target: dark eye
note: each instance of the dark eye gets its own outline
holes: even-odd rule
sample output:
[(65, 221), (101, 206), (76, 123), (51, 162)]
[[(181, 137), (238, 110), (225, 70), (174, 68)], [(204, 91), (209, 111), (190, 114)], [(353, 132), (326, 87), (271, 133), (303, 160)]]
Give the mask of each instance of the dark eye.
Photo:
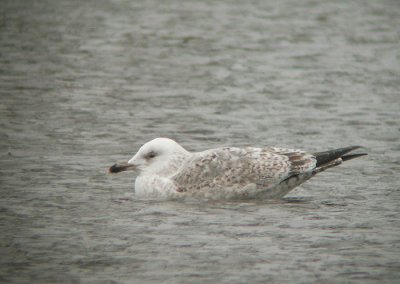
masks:
[(156, 155), (157, 154), (153, 151), (152, 151), (150, 152), (146, 155), (147, 160), (148, 159), (150, 159), (155, 157)]

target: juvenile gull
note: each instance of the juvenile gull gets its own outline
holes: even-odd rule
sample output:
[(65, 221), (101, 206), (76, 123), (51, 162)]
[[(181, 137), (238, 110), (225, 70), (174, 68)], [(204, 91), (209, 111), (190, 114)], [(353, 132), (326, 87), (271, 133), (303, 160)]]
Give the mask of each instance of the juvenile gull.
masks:
[(343, 162), (366, 154), (367, 153), (348, 154), (361, 146), (353, 146), (311, 154), (301, 150), (288, 149), (272, 147), (262, 148), (248, 147), (244, 148), (228, 147), (212, 149), (200, 152), (189, 152), (173, 140), (166, 138), (156, 138), (142, 146), (136, 154), (127, 162), (115, 164), (109, 168), (109, 173), (116, 173), (129, 170), (139, 172), (135, 184), (135, 194), (142, 197), (161, 198), (171, 199), (188, 196), (211, 199), (225, 199), (268, 198), (272, 199), (281, 198), (294, 188), (317, 174), (331, 167), (339, 165)]

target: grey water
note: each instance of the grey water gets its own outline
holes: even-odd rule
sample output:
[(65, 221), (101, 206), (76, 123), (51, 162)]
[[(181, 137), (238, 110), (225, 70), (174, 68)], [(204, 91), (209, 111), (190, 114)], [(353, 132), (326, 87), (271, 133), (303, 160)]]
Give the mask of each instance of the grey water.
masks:
[[(1, 0), (0, 8), (0, 283), (398, 283), (400, 276), (400, 2), (393, 0), (315, 1), (311, 0), (257, 1), (130, 1), (126, 0), (98, 1), (21, 1)], [(282, 201), (261, 200), (228, 202), (138, 200), (134, 194), (134, 174), (108, 175), (107, 170), (114, 162), (128, 160), (144, 142), (159, 136), (172, 137), (189, 150), (196, 151), (222, 146), (281, 146), (316, 151), (351, 145), (364, 145), (369, 154), (323, 173), (293, 191)]]

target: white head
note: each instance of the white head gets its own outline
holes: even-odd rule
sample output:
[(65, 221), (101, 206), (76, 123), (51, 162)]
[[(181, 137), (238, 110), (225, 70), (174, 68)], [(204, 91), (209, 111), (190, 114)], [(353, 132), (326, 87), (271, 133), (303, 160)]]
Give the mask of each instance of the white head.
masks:
[(134, 156), (126, 163), (113, 165), (110, 169), (111, 174), (126, 170), (134, 170), (139, 172), (163, 175), (167, 175), (177, 170), (189, 153), (174, 140), (167, 138), (157, 138), (144, 144)]

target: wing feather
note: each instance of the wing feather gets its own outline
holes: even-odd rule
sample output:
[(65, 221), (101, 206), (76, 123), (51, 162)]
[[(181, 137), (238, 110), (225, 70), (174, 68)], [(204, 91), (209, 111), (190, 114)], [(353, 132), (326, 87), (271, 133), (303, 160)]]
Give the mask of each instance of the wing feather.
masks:
[(231, 147), (227, 148), (221, 148), (195, 153), (192, 158), (185, 162), (177, 174), (172, 177), (178, 188), (183, 191), (194, 191), (202, 189), (224, 187), (243, 187), (250, 184), (255, 184), (259, 187), (266, 188), (276, 185), (290, 176), (297, 175), (315, 168), (316, 161), (314, 156), (303, 151), (278, 148), (238, 148)]

